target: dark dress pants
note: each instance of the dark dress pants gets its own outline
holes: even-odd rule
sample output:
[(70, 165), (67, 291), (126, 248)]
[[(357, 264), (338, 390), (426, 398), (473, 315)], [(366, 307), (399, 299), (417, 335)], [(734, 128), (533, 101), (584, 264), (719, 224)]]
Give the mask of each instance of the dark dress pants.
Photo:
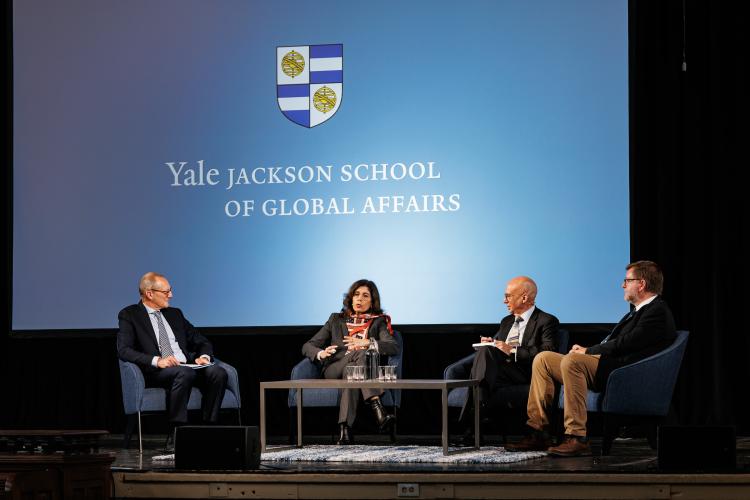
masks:
[[(500, 388), (513, 385), (528, 384), (531, 377), (515, 363), (514, 355), (507, 355), (497, 348), (491, 347), (483, 347), (478, 349), (471, 368), (471, 378), (480, 380), (479, 389), (479, 398), (480, 408), (489, 406), (494, 392)], [(472, 407), (470, 391), (467, 391), (467, 399), (464, 403), (460, 417), (461, 421), (472, 412), (466, 410)]]
[(195, 370), (189, 367), (181, 366), (160, 369), (155, 373), (151, 373), (145, 376), (146, 387), (162, 387), (166, 390), (167, 408), (170, 423), (177, 424), (187, 423), (187, 407), (192, 387), (198, 387), (202, 394), (202, 420), (207, 423), (218, 423), (219, 414), (226, 387), (228, 377), (226, 371), (218, 365), (213, 365), (209, 367)]
[[(364, 399), (367, 400), (375, 396), (379, 396), (383, 394), (383, 389), (364, 388), (360, 390), (352, 389), (342, 389), (340, 402), (338, 423), (347, 423), (351, 428), (356, 418), (357, 406), (359, 402), (359, 393), (361, 392)], [(363, 366), (365, 363), (365, 350), (353, 351), (332, 363), (326, 367), (323, 373), (324, 378), (329, 379), (338, 379), (343, 378), (346, 366)]]

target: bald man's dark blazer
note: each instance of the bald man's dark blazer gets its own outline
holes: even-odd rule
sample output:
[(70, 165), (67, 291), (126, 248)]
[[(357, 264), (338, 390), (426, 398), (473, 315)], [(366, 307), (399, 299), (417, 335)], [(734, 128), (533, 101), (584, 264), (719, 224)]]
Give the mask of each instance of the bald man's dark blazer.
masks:
[[(556, 317), (543, 311), (537, 307), (532, 313), (525, 328), (521, 344), (516, 349), (516, 356), (510, 355), (506, 361), (514, 364), (531, 378), (531, 367), (534, 357), (541, 351), (553, 351), (557, 349), (559, 322)], [(506, 341), (516, 317), (512, 314), (502, 318), (498, 332), (494, 335), (494, 339)]]
[[(123, 308), (118, 315), (119, 327), (117, 338), (117, 347), (118, 355), (121, 359), (137, 364), (145, 374), (159, 371), (151, 365), (154, 356), (161, 356), (158, 345), (156, 334), (144, 304), (140, 302)], [(195, 359), (204, 354), (210, 355), (213, 361), (213, 349), (211, 343), (203, 336), (195, 328), (184, 316), (181, 309), (169, 307), (161, 310), (163, 316), (169, 324), (180, 348), (185, 355), (188, 363), (193, 363)]]

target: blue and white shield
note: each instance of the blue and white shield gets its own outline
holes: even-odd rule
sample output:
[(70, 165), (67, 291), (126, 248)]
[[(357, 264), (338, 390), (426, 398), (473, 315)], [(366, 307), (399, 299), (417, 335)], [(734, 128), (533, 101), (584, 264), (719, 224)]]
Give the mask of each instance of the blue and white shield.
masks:
[(341, 104), (343, 81), (343, 43), (323, 45), (291, 46), (277, 47), (277, 99), (281, 112), (292, 122), (305, 127), (312, 128), (326, 121), (335, 115)]

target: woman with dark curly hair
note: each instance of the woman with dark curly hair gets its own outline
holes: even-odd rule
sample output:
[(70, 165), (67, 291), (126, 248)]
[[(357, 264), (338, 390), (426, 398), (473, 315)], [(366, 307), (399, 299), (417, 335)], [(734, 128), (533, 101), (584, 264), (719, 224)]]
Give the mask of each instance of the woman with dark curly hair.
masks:
[[(322, 364), (322, 373), (325, 379), (343, 378), (346, 366), (365, 365), (365, 352), (370, 343), (370, 339), (374, 339), (375, 347), (380, 354), (386, 356), (398, 354), (398, 345), (393, 336), (390, 317), (384, 314), (380, 304), (379, 292), (374, 282), (364, 279), (352, 283), (344, 297), (342, 310), (331, 315), (326, 323), (315, 336), (303, 345), (302, 353), (314, 362)], [(383, 389), (342, 389), (339, 416), (340, 436), (337, 444), (353, 444), (351, 428), (355, 419), (360, 390), (365, 401), (371, 407), (381, 432), (386, 430), (395, 423), (395, 416), (387, 413), (380, 400)]]

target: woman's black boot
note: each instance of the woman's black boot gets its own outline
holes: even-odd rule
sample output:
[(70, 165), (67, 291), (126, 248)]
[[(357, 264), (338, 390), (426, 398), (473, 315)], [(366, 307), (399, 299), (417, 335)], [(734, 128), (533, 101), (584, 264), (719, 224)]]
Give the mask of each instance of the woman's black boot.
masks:
[(379, 398), (372, 398), (369, 402), (374, 414), (381, 432), (388, 430), (395, 422), (396, 418), (394, 415), (387, 413), (381, 402)]
[(340, 436), (336, 444), (339, 445), (348, 445), (354, 443), (353, 435), (349, 426), (345, 423), (340, 423)]

